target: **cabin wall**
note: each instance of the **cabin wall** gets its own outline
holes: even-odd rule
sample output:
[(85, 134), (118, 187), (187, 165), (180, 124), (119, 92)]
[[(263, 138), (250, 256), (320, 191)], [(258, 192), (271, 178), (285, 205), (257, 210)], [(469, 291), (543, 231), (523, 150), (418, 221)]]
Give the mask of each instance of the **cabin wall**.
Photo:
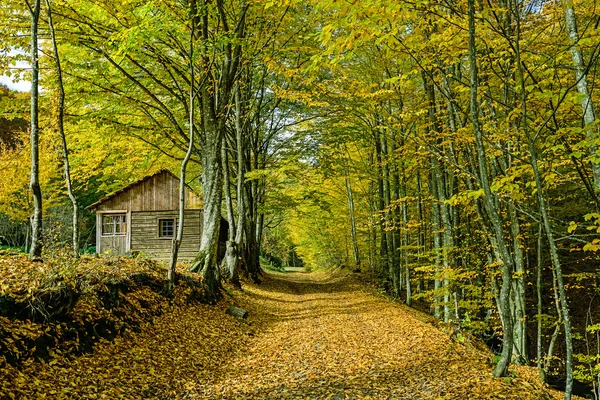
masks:
[[(172, 238), (163, 238), (159, 237), (159, 219), (170, 218), (178, 219), (178, 211), (131, 211), (131, 229), (131, 251), (139, 251), (144, 253), (150, 257), (161, 260), (169, 260), (171, 256), (172, 242)], [(191, 261), (197, 256), (200, 248), (200, 239), (203, 226), (203, 216), (201, 210), (186, 210), (185, 213), (183, 237), (178, 256), (179, 260), (184, 261)]]
[[(179, 180), (172, 175), (168, 173), (163, 172), (136, 183), (122, 192), (118, 192), (113, 196), (97, 206), (96, 211), (99, 212), (110, 210), (151, 211), (168, 210), (179, 210)], [(193, 209), (201, 209), (201, 202), (199, 196), (192, 192), (186, 186), (185, 191), (185, 200), (186, 208)]]

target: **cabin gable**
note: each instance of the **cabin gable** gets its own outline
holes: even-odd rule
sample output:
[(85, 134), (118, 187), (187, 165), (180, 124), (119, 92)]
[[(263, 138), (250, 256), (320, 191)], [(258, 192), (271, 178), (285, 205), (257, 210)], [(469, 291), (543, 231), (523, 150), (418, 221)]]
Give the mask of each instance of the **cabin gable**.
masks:
[[(111, 210), (146, 211), (179, 210), (179, 179), (169, 171), (163, 170), (155, 174), (144, 178), (132, 184), (109, 195), (88, 207), (91, 211), (101, 212)], [(186, 185), (185, 190), (185, 199), (186, 209), (201, 209), (201, 201), (199, 196), (193, 192)]]

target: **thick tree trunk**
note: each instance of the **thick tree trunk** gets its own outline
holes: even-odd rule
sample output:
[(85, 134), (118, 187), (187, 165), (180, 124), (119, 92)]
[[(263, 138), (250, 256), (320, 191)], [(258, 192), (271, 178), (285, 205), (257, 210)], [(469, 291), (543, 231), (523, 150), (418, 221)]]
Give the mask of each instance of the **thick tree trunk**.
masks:
[[(231, 282), (238, 287), (242, 287), (239, 278), (240, 256), (240, 249), (242, 248), (243, 232), (245, 224), (245, 205), (243, 192), (244, 166), (243, 140), (241, 118), (242, 109), (241, 105), (239, 83), (236, 87), (235, 98), (235, 111), (236, 150), (237, 166), (237, 182), (236, 186), (237, 200), (237, 212), (238, 218), (234, 234), (233, 230), (233, 226), (230, 221), (230, 230), (226, 253), (226, 263), (229, 273)], [(228, 218), (232, 221), (234, 220), (233, 209), (231, 203), (231, 195), (227, 201), (228, 211)]]
[(30, 12), (31, 22), (31, 98), (31, 121), (30, 125), (31, 157), (30, 188), (32, 193), (34, 210), (31, 220), (32, 233), (31, 240), (31, 245), (29, 255), (29, 260), (37, 260), (41, 259), (42, 253), (42, 195), (39, 180), (39, 108), (38, 104), (39, 90), (39, 73), (38, 28), (40, 12), (40, 6), (41, 0), (34, 0), (33, 6), (26, 2)]
[(211, 297), (218, 295), (221, 286), (217, 262), (218, 241), (221, 219), (222, 186), (221, 143), (223, 139), (223, 134), (217, 123), (216, 117), (211, 110), (210, 97), (205, 92), (202, 97), (202, 104), (204, 124), (204, 137), (201, 157), (202, 163), (203, 212), (204, 220), (199, 253), (195, 261), (190, 267), (190, 271), (194, 272), (201, 271), (207, 295)]
[(72, 222), (72, 238), (73, 254), (75, 258), (79, 258), (79, 212), (77, 199), (73, 192), (67, 142), (64, 127), (65, 101), (65, 92), (63, 83), (62, 68), (56, 38), (52, 15), (52, 8), (49, 0), (46, 0), (47, 11), (48, 15), (48, 22), (55, 62), (55, 69), (57, 77), (57, 82), (59, 94), (59, 98), (57, 122), (59, 133), (61, 138), (64, 164), (64, 174), (68, 195), (73, 207)]

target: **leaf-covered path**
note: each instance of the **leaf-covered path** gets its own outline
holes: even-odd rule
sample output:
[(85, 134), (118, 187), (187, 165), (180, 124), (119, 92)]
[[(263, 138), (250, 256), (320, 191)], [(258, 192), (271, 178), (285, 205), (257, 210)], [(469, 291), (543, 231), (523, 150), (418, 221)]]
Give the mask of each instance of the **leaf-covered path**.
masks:
[(224, 310), (231, 301), (229, 296), (216, 306), (197, 305), (184, 308), (176, 307), (141, 328), (141, 332), (99, 344), (93, 353), (72, 359), (57, 357), (47, 364), (30, 363), (20, 372), (7, 373), (0, 398), (58, 398), (255, 399), (317, 399), (321, 398), (428, 399), (504, 398), (509, 399), (561, 398), (560, 393), (548, 391), (537, 380), (533, 369), (519, 368), (515, 378), (495, 380), (490, 374), (490, 354), (453, 339), (435, 327), (428, 316), (371, 293), (351, 275), (287, 274), (267, 273), (261, 286), (246, 284), (244, 293), (233, 293), (234, 302), (250, 311), (250, 325), (243, 324), (224, 314)]
[(311, 274), (269, 275), (263, 287), (249, 287), (247, 306), (258, 320), (260, 333), (219, 372), (220, 378), (206, 387), (206, 394), (216, 398), (318, 398), (431, 399), (502, 398), (519, 399), (562, 398), (558, 392), (546, 392), (537, 381), (535, 374), (530, 368), (519, 371), (524, 377), (504, 380), (492, 378), (490, 374), (489, 354), (453, 340), (432, 325), (433, 319), (410, 308), (369, 293), (350, 276), (335, 277)]

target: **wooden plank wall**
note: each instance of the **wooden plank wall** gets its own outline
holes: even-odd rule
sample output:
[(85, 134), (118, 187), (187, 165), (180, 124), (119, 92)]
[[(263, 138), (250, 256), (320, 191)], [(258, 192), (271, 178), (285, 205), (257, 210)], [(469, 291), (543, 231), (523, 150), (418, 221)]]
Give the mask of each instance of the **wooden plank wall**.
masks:
[[(178, 210), (179, 206), (179, 181), (172, 175), (166, 172), (162, 172), (136, 184), (121, 193), (116, 194), (116, 195), (98, 206), (97, 212), (109, 210), (148, 211), (171, 210)], [(197, 209), (201, 208), (201, 202), (199, 196), (192, 192), (187, 188), (185, 189), (186, 203), (186, 209)]]
[[(166, 218), (178, 218), (178, 212), (174, 211), (158, 211), (136, 212), (131, 212), (131, 250), (143, 252), (149, 256), (161, 260), (169, 260), (171, 255), (172, 238), (159, 238), (159, 219)], [(200, 246), (200, 238), (203, 226), (203, 216), (201, 210), (185, 210), (184, 233), (182, 242), (179, 253), (179, 260), (184, 261), (191, 261), (197, 256)]]

